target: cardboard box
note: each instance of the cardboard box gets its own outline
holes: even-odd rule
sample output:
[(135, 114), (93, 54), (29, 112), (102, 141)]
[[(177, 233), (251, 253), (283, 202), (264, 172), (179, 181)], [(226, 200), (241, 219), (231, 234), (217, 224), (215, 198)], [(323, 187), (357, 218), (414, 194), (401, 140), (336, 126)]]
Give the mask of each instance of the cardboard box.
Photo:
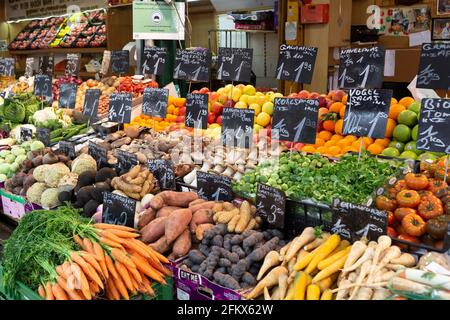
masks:
[(405, 82), (410, 83), (414, 78), (417, 74), (419, 66), (420, 54), (420, 49), (410, 48), (412, 49), (395, 49), (395, 72), (393, 77), (384, 77), (384, 81), (395, 82)]

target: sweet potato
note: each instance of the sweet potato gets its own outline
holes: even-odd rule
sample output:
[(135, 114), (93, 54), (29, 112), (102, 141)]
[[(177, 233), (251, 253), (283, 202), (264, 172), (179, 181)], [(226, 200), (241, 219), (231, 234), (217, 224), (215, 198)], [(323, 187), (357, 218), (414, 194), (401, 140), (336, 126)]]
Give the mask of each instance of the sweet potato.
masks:
[(144, 212), (139, 214), (138, 227), (140, 229), (144, 227), (150, 223), (155, 217), (155, 210), (151, 209), (153, 208), (149, 208), (144, 211)]
[(204, 233), (208, 230), (214, 227), (214, 225), (210, 223), (204, 223), (206, 224), (201, 224), (197, 226), (195, 231), (195, 235), (198, 240), (203, 240)]
[(160, 238), (159, 239), (159, 240), (149, 245), (152, 249), (162, 254), (168, 251), (171, 247), (171, 242), (167, 242), (167, 240), (165, 236), (164, 236)]
[(167, 218), (165, 225), (165, 230), (164, 234), (168, 243), (172, 242), (181, 235), (190, 222), (192, 218), (192, 214), (191, 210), (187, 208), (188, 209), (182, 209), (176, 210), (170, 214)]
[(197, 199), (189, 203), (188, 207), (190, 208), (191, 207), (195, 205), (200, 204), (206, 202), (206, 200), (202, 199)]
[(197, 204), (195, 205), (190, 207), (191, 211), (194, 213), (199, 210), (204, 209), (211, 209), (215, 206), (216, 202), (212, 201), (208, 201), (203, 203)]
[(198, 199), (198, 195), (193, 192), (185, 192), (167, 191), (163, 191), (155, 196), (151, 201), (150, 205), (153, 209), (158, 210), (165, 206), (176, 206), (185, 208), (188, 207), (189, 203), (197, 199)]
[(206, 223), (212, 223), (214, 222), (212, 218), (213, 213), (211, 209), (200, 209), (193, 213), (193, 215), (190, 224), (190, 228), (191, 232), (195, 232), (196, 229), (198, 225)]
[(156, 212), (156, 216), (157, 218), (162, 217), (166, 217), (170, 215), (170, 214), (176, 210), (181, 209), (183, 209), (182, 208), (174, 206), (166, 206), (160, 209)]
[(173, 245), (172, 251), (172, 255), (173, 255), (175, 259), (186, 255), (189, 251), (191, 247), (191, 241), (190, 232), (188, 228), (186, 228), (183, 232), (175, 241)]
[(143, 228), (141, 229), (141, 233), (142, 235), (141, 240), (145, 243), (151, 243), (157, 240), (163, 236), (164, 236), (165, 232), (165, 228), (166, 220), (169, 218), (165, 217), (159, 217), (161, 218), (156, 218)]

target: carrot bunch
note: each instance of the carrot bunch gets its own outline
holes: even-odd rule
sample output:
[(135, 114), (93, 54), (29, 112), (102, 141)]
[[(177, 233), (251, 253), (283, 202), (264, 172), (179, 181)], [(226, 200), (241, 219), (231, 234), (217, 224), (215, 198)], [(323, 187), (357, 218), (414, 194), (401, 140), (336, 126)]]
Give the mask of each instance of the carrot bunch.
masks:
[(155, 281), (166, 285), (164, 277), (172, 273), (161, 263), (168, 263), (168, 259), (137, 239), (140, 235), (133, 229), (129, 227), (99, 223), (94, 225), (95, 237), (81, 237), (76, 235), (72, 238), (83, 250), (68, 252), (68, 259), (62, 264), (55, 267), (53, 278), (56, 281), (49, 281), (39, 286), (38, 292), (41, 297), (47, 300), (90, 300), (103, 293), (110, 300), (128, 299), (139, 292), (151, 295), (155, 295), (151, 283)]

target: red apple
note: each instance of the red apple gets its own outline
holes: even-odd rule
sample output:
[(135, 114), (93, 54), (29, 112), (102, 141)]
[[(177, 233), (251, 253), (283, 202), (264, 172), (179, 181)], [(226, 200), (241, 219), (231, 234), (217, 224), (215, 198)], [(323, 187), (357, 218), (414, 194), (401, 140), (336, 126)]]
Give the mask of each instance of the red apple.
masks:
[(308, 98), (309, 99), (318, 99), (320, 96), (320, 94), (316, 92), (311, 92)]
[(295, 149), (299, 151), (303, 148), (305, 144), (303, 143), (295, 143), (294, 146)]
[(201, 92), (198, 90), (193, 90), (192, 92), (193, 94), (197, 94)]
[(209, 101), (213, 102), (217, 101), (220, 96), (217, 92), (213, 91), (215, 92), (209, 92)]
[(185, 117), (183, 116), (177, 116), (176, 121), (178, 123), (184, 123), (185, 119)]
[(327, 101), (325, 97), (323, 96), (319, 96), (321, 97), (318, 97), (319, 104), (319, 108), (323, 107), (327, 107)]
[(234, 107), (234, 103), (235, 105), (234, 101), (230, 100), (228, 100), (224, 103), (224, 107)]
[(179, 115), (181, 116), (185, 116), (186, 112), (186, 107), (180, 107), (179, 110)]
[(209, 93), (209, 88), (205, 87), (202, 88), (198, 91), (203, 94)]
[(218, 96), (217, 101), (218, 102), (224, 104), (226, 104), (224, 103), (228, 100), (228, 96), (226, 94), (222, 94)]
[(308, 98), (310, 94), (309, 91), (305, 90), (303, 90), (298, 93), (298, 98), (302, 99), (306, 99)]
[(213, 102), (215, 103), (212, 103), (211, 111), (213, 112), (217, 115), (221, 115), (224, 107), (224, 105), (218, 102)]
[(209, 112), (208, 115), (208, 124), (210, 124), (215, 123), (216, 117), (216, 116), (213, 112)]
[(326, 108), (330, 109), (328, 108), (335, 102), (332, 100), (327, 100), (327, 103)]
[(217, 117), (215, 122), (220, 125), (222, 125), (222, 115), (220, 115)]
[(342, 98), (346, 95), (345, 91), (341, 90), (337, 90), (333, 92), (332, 96), (332, 100), (335, 101), (340, 101), (338, 102), (342, 101)]

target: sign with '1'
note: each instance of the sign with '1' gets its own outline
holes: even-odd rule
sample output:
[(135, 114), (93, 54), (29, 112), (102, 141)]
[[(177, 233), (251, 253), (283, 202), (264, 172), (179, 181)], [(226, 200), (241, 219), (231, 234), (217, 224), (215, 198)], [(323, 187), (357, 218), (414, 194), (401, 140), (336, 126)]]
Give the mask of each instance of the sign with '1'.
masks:
[(186, 109), (185, 126), (198, 129), (207, 129), (208, 119), (208, 101), (209, 97), (208, 94), (195, 94), (191, 93), (187, 95), (186, 105)]
[(61, 108), (65, 108), (74, 109), (76, 104), (77, 83), (65, 83), (60, 85), (60, 92), (58, 102), (58, 106)]
[(130, 227), (134, 228), (134, 219), (136, 207), (136, 201), (126, 197), (113, 193), (105, 192), (104, 195), (102, 218), (102, 222), (108, 224), (121, 225)]
[(253, 139), (254, 115), (255, 111), (251, 109), (229, 108), (224, 108), (222, 118), (222, 134), (221, 136), (222, 144), (228, 147), (234, 147), (250, 149)]
[(217, 80), (223, 80), (245, 82), (250, 82), (253, 57), (253, 49), (237, 48), (219, 48), (218, 63)]
[(419, 70), (417, 78), (417, 88), (441, 89), (450, 90), (450, 74), (449, 70), (450, 60), (450, 43), (446, 43), (424, 43), (421, 50), (420, 59)]
[(284, 44), (280, 46), (279, 59), (277, 69), (277, 79), (282, 80), (293, 81), (297, 83), (303, 83), (310, 84), (312, 80), (316, 58), (317, 56), (318, 48), (312, 47), (285, 45)]
[(208, 82), (210, 79), (211, 57), (211, 52), (208, 50), (203, 48), (199, 50), (185, 50), (177, 49), (175, 61), (175, 66), (173, 76), (174, 79), (177, 79), (189, 81), (195, 81)]
[(221, 175), (213, 174), (201, 171), (197, 171), (197, 179), (198, 195), (200, 198), (212, 201), (232, 201), (233, 197), (233, 194), (231, 186), (231, 178)]
[(345, 111), (343, 127), (343, 135), (354, 135), (360, 137), (364, 136), (376, 139), (383, 139), (385, 136), (390, 104), (392, 96), (392, 91), (383, 89), (353, 89), (349, 91), (349, 96), (347, 105)]
[(173, 163), (171, 160), (155, 159), (149, 159), (147, 165), (149, 169), (158, 181), (158, 184), (161, 189), (175, 189), (175, 175)]
[(142, 114), (147, 115), (154, 117), (162, 118), (166, 118), (168, 105), (168, 99), (169, 93), (168, 89), (160, 88), (145, 88), (144, 90), (142, 106)]
[(450, 99), (434, 99), (428, 98), (422, 100), (422, 102), (419, 120), (417, 145), (416, 146), (418, 150), (437, 152), (442, 152), (450, 154)]
[(100, 89), (88, 89), (85, 94), (85, 98), (83, 106), (83, 115), (84, 115), (89, 118), (90, 121), (95, 121), (97, 117), (99, 101), (101, 93)]
[(145, 47), (144, 50), (143, 58), (142, 73), (145, 75), (162, 75), (164, 71), (166, 63), (167, 57), (167, 52), (166, 48), (152, 47)]

